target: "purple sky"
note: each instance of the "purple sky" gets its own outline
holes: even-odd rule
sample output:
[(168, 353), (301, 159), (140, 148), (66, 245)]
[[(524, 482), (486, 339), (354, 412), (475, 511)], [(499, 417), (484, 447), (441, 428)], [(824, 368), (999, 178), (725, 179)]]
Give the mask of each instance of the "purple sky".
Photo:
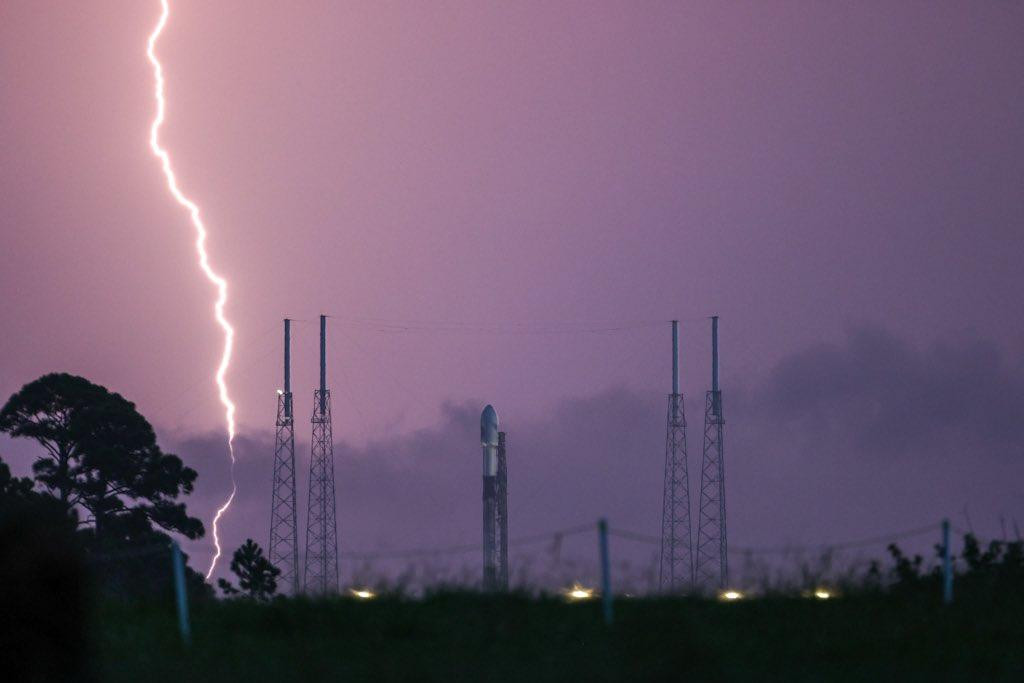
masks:
[[(224, 521), (229, 542), (265, 537), (274, 392), (280, 381), (280, 318), (331, 314), (329, 372), (338, 440), (341, 544), (360, 549), (473, 542), (478, 532), (476, 415), (484, 402), (494, 402), (514, 444), (513, 536), (569, 526), (605, 513), (624, 527), (657, 534), (669, 328), (652, 324), (609, 333), (563, 332), (567, 320), (609, 324), (682, 319), (682, 367), (695, 455), (709, 369), (708, 314), (721, 314), (731, 537), (738, 546), (850, 538), (921, 524), (968, 508), (976, 527), (999, 529), (999, 515), (1024, 522), (1024, 308), (1020, 256), (1024, 251), (1024, 7), (1014, 3), (327, 3), (177, 2), (157, 51), (166, 68), (169, 109), (163, 133), (184, 190), (203, 207), (214, 265), (231, 281), (229, 314), (239, 330), (231, 381), (241, 424), (242, 511)], [(0, 6), (0, 321), (0, 396), (52, 369), (80, 373), (133, 399), (174, 449), (201, 472), (193, 507), (204, 516), (227, 492), (221, 413), (210, 381), (221, 343), (209, 311), (213, 292), (197, 270), (187, 216), (170, 200), (145, 136), (155, 106), (144, 42), (160, 11), (157, 2), (73, 3), (32, 0)], [(309, 413), (316, 372), (315, 324), (296, 325), (294, 372), (298, 412)], [(459, 323), (460, 329), (387, 332), (355, 318)], [(23, 472), (31, 449), (0, 440), (0, 453)], [(408, 489), (408, 510), (391, 512), (384, 502)]]

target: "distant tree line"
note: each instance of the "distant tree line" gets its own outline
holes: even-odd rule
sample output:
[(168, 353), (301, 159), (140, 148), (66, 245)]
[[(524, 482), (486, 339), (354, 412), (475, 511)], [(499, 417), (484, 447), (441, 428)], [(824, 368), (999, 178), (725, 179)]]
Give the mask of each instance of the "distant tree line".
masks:
[[(1024, 540), (993, 540), (984, 546), (972, 532), (963, 535), (963, 546), (959, 556), (953, 555), (951, 560), (956, 570), (955, 593), (981, 599), (998, 598), (1009, 593), (1018, 594), (1024, 586)], [(921, 592), (938, 597), (942, 583), (942, 565), (943, 547), (938, 543), (934, 549), (935, 561), (926, 569), (923, 555), (908, 556), (895, 544), (890, 544), (887, 549), (893, 564), (888, 570), (883, 570), (879, 561), (871, 562), (864, 585), (869, 589), (883, 589), (890, 593), (908, 595)]]

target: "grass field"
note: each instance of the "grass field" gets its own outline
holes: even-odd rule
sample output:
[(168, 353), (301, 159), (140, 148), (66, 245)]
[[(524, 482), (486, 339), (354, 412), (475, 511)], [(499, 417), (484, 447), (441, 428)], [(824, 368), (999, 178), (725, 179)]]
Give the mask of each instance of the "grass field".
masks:
[(471, 593), (441, 593), (419, 600), (383, 598), (365, 602), (343, 599), (321, 601), (281, 600), (265, 605), (241, 601), (213, 601), (192, 607), (193, 646), (181, 647), (172, 608), (104, 604), (97, 612), (92, 646), (99, 679), (115, 681), (494, 681), (860, 681), (919, 680), (1024, 681), (1024, 596), (960, 602), (945, 608), (931, 597), (872, 594), (821, 601), (799, 598), (762, 598), (730, 603), (693, 599), (621, 599), (616, 602), (614, 627), (604, 627), (598, 601), (570, 605), (559, 599), (518, 596), (489, 597)]

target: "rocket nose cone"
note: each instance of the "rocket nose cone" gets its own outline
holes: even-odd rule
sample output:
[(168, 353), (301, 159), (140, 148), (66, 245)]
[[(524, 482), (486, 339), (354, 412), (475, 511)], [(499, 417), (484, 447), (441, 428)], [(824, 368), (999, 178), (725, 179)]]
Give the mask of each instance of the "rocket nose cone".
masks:
[(484, 409), (481, 415), (481, 442), (484, 444), (496, 444), (499, 424), (498, 416), (492, 405), (488, 404)]

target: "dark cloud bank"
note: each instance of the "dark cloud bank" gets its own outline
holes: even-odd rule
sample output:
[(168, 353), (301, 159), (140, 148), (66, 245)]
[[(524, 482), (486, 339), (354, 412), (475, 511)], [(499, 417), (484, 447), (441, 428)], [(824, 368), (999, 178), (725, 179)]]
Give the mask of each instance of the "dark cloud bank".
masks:
[[(914, 348), (879, 328), (861, 328), (850, 333), (844, 344), (812, 346), (783, 360), (762, 381), (746, 386), (725, 386), (729, 526), (735, 567), (743, 567), (742, 547), (841, 542), (935, 522), (945, 516), (993, 536), (1001, 533), (1000, 516), (1012, 534), (1015, 520), (1024, 523), (1024, 422), (1024, 373), (1018, 359), (1008, 360), (995, 345), (983, 342), (939, 344), (926, 349)], [(587, 523), (605, 515), (613, 526), (657, 536), (660, 522), (665, 396), (615, 388), (593, 397), (565, 399), (544, 419), (500, 415), (509, 438), (511, 535), (514, 539)], [(346, 418), (338, 411), (335, 418), (339, 537), (343, 553), (443, 547), (479, 543), (480, 477), (478, 423), (482, 400), (445, 404), (437, 427), (353, 447), (344, 440)], [(273, 443), (270, 432), (239, 438), (238, 497), (222, 528), (226, 548), (235, 548), (249, 535), (265, 545)], [(582, 533), (556, 545), (550, 541), (512, 549), (513, 569), (549, 584), (594, 574), (595, 535)], [(190, 508), (206, 520), (229, 487), (223, 438), (214, 435), (164, 440), (202, 474)], [(379, 573), (392, 575), (411, 564), (456, 578), (476, 578), (477, 554), (465, 553), (429, 558), (343, 561), (343, 578)], [(657, 546), (614, 538), (613, 549), (619, 568), (638, 584), (651, 580)], [(704, 388), (690, 387), (687, 397), (691, 478), (698, 476)], [(300, 536), (304, 530), (308, 458), (308, 424), (297, 425), (300, 493)], [(209, 557), (210, 536), (191, 548), (198, 565)], [(919, 546), (926, 549), (934, 539), (922, 538)], [(882, 545), (864, 552), (880, 556)]]

